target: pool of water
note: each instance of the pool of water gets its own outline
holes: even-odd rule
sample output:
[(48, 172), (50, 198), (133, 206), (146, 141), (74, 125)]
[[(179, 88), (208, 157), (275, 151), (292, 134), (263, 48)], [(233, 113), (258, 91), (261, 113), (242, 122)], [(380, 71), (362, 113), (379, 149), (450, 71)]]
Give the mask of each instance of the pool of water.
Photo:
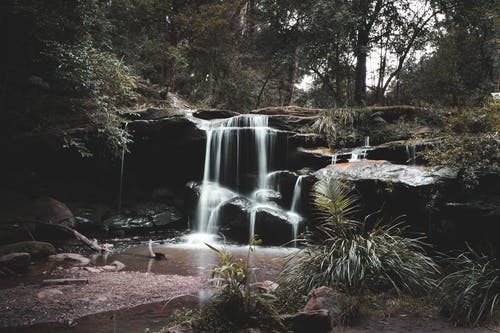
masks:
[[(156, 241), (154, 245), (154, 251), (164, 253), (168, 259), (164, 260), (151, 259), (148, 255), (147, 240), (136, 239), (125, 242), (121, 240), (116, 241), (116, 251), (108, 254), (88, 254), (94, 266), (106, 265), (117, 259), (126, 265), (125, 270), (156, 273), (157, 274), (173, 274), (191, 276), (209, 277), (211, 268), (220, 262), (219, 255), (205, 245), (205, 241), (219, 249), (223, 249), (233, 255), (235, 260), (249, 260), (253, 275), (253, 280), (262, 281), (276, 278), (287, 255), (293, 253), (296, 249), (283, 247), (257, 247), (249, 252), (249, 247), (231, 244), (222, 245), (214, 239), (203, 239), (196, 241), (191, 238), (174, 241)], [(200, 306), (200, 299), (181, 299), (174, 300), (168, 304), (150, 304), (92, 315), (77, 319), (72, 323), (54, 323), (16, 328), (0, 329), (0, 333), (26, 333), (30, 332), (45, 333), (64, 333), (68, 332), (77, 333), (124, 333), (153, 332), (166, 325), (169, 317), (174, 310), (184, 307), (195, 308)], [(8, 288), (22, 283), (27, 284), (38, 284), (52, 272), (63, 265), (59, 262), (42, 261), (33, 265), (28, 273), (21, 277), (6, 279), (0, 282), (0, 288)], [(206, 291), (200, 291), (200, 295), (206, 295)], [(70, 251), (71, 247), (64, 249)]]

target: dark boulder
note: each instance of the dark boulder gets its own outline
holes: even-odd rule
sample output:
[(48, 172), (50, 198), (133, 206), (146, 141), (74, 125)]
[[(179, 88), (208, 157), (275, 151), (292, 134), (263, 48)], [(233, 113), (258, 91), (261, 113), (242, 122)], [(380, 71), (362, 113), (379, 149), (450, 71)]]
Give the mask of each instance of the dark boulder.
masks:
[(293, 226), (289, 221), (290, 219), (285, 211), (276, 206), (269, 206), (258, 206), (254, 208), (255, 212), (255, 233), (262, 240), (263, 244), (270, 245), (282, 245), (292, 240), (293, 238)]
[(63, 203), (53, 198), (49, 197), (44, 197), (33, 200), (26, 209), (24, 218), (29, 219), (38, 220), (42, 222), (49, 223), (62, 224), (70, 226), (74, 226), (74, 216), (71, 210)]
[(242, 196), (238, 196), (227, 201), (221, 205), (218, 212), (219, 216), (219, 221), (221, 221), (221, 227), (224, 231), (224, 233), (228, 235), (234, 240), (242, 242), (248, 242), (249, 236), (249, 223), (250, 213), (253, 203), (247, 198)]
[(331, 288), (323, 286), (313, 290), (311, 298), (309, 299), (304, 308), (303, 311), (307, 312), (324, 309), (327, 310), (331, 318), (334, 318), (341, 314), (342, 310), (342, 302), (340, 298), (339, 293)]
[(31, 260), (31, 254), (24, 252), (14, 252), (0, 256), (0, 273), (4, 267), (11, 270), (15, 272), (21, 272), (27, 269), (30, 264)]
[(34, 241), (26, 241), (5, 245), (0, 247), (0, 255), (4, 255), (12, 253), (17, 253), (21, 252), (30, 254), (33, 259), (46, 257), (55, 254), (55, 249), (53, 245), (49, 243)]
[(292, 199), (294, 187), (298, 176), (297, 174), (291, 171), (285, 170), (276, 171), (271, 173), (268, 177), (268, 182), (272, 188), (280, 193), (282, 197), (282, 205), (286, 207), (290, 206)]
[(229, 200), (222, 204), (217, 212), (224, 233), (234, 240), (243, 243), (247, 243), (250, 235), (250, 229), (252, 214), (255, 218), (254, 233), (267, 245), (281, 245), (291, 240), (293, 236), (293, 227), (286, 212), (282, 210), (276, 205), (257, 205), (248, 199), (240, 196)]
[(118, 231), (139, 233), (144, 231), (160, 229), (168, 226), (171, 227), (179, 223), (183, 220), (183, 215), (174, 207), (164, 203), (147, 202), (143, 203), (139, 203), (128, 207), (124, 207), (121, 212), (113, 214), (104, 220), (102, 222), (102, 226), (107, 230), (114, 232)]
[(330, 333), (332, 329), (331, 321), (327, 310), (321, 309), (323, 310), (318, 310), (306, 312), (300, 312), (296, 314), (290, 319), (292, 328), (294, 333), (308, 333), (312, 332), (319, 333)]

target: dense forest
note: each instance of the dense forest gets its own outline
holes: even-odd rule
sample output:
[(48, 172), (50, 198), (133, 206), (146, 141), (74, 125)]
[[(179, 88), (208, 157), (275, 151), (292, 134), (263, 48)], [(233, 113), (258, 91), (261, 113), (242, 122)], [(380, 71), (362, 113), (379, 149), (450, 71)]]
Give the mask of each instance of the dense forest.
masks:
[(93, 127), (111, 147), (120, 147), (126, 140), (119, 127), (120, 114), (143, 106), (161, 104), (157, 94), (147, 94), (147, 85), (156, 85), (158, 93), (174, 92), (199, 106), (243, 111), (268, 106), (294, 105), (325, 108), (350, 106), (403, 104), (445, 106), (482, 105), (498, 85), (500, 20), (497, 1), (432, 0), (428, 1), (395, 0), (317, 1), (248, 0), (212, 1), (146, 0), (100, 1), (9, 1), (1, 2), (0, 18), (3, 46), (0, 82), (4, 137), (22, 131), (62, 130), (83, 125)]

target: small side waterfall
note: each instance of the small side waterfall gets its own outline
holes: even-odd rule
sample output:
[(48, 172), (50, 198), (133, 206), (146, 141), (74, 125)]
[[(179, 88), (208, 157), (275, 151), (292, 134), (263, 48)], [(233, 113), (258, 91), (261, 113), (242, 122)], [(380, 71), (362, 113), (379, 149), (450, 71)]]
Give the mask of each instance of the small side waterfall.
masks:
[[(118, 206), (118, 208), (120, 212), (122, 205), (123, 183), (124, 167), (125, 156), (126, 150), (126, 145), (124, 144), (122, 148), (121, 157), (120, 179), (119, 186)], [(125, 122), (124, 129), (125, 133), (128, 134), (128, 122)]]
[(412, 165), (416, 165), (416, 151), (418, 143), (419, 142), (414, 142), (416, 143), (408, 144), (406, 146), (406, 151), (408, 158), (408, 163)]
[(370, 137), (368, 136), (367, 135), (364, 139), (364, 147), (370, 147)]
[[(292, 224), (292, 239), (297, 239), (299, 225), (302, 220), (301, 214), (300, 216), (299, 211), (299, 205), (302, 192), (302, 184), (305, 177), (304, 175), (300, 175), (297, 179), (295, 184), (294, 189), (291, 206), (291, 212), (292, 213), (288, 214), (290, 223)], [(294, 241), (294, 245), (296, 246), (296, 241)]]
[(337, 154), (333, 154), (332, 157), (331, 163), (332, 165), (336, 165), (337, 164), (338, 156)]
[(291, 205), (291, 211), (295, 213), (298, 213), (298, 203), (299, 205), (302, 189), (302, 180), (303, 180), (305, 176), (301, 175), (297, 178), (294, 188), (294, 190)]
[(255, 230), (256, 214), (256, 210), (255, 208), (251, 210), (250, 217), (250, 224), (249, 235), (249, 239), (252, 243), (255, 239)]
[(370, 139), (367, 135), (364, 139), (364, 143), (363, 147), (353, 149), (351, 153), (351, 157), (349, 158), (348, 162), (354, 162), (367, 159), (366, 158), (368, 149), (370, 148)]

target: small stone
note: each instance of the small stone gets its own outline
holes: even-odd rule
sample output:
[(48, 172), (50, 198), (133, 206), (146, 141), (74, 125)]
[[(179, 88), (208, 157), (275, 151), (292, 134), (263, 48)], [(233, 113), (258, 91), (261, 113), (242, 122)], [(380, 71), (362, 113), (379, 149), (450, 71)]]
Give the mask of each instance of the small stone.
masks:
[(120, 271), (124, 269), (126, 266), (126, 265), (119, 261), (116, 260), (114, 261), (109, 265), (111, 265), (116, 267), (116, 271)]
[(98, 273), (102, 272), (99, 268), (91, 267), (85, 267), (85, 270), (92, 273)]
[(101, 266), (101, 268), (103, 271), (112, 272), (116, 271), (117, 267), (113, 265), (104, 265), (106, 266)]
[(50, 288), (52, 289), (46, 289), (42, 290), (37, 293), (37, 297), (40, 299), (51, 299), (57, 296), (63, 295), (63, 294), (62, 290)]

